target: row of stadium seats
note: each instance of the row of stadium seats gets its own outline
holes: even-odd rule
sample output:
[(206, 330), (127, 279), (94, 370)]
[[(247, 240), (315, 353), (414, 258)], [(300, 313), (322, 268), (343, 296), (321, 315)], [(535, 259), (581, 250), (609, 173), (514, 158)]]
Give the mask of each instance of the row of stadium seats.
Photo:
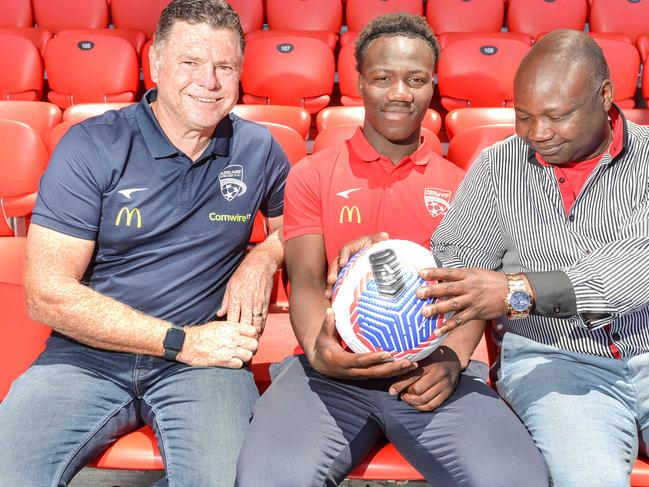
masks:
[[(79, 103), (135, 101), (140, 89), (140, 69), (137, 51), (139, 41), (92, 31), (69, 31), (58, 35), (47, 42), (42, 59), (38, 49), (29, 40), (9, 34), (0, 34), (0, 100), (39, 100), (43, 98), (45, 71), (49, 89), (45, 97), (62, 108)], [(340, 50), (336, 64), (334, 52), (320, 40), (298, 36), (286, 35), (274, 37), (253, 39), (248, 42), (241, 81), (244, 103), (303, 106), (312, 114), (330, 105), (337, 71), (342, 105), (362, 105), (357, 86), (358, 76), (355, 68), (354, 43), (349, 43)], [(511, 106), (513, 97), (513, 78), (520, 61), (530, 48), (531, 41), (497, 34), (482, 34), (446, 42), (442, 49), (437, 69), (437, 79), (442, 105), (448, 110), (463, 107), (496, 106)], [(611, 76), (615, 85), (615, 100), (621, 107), (634, 107), (641, 63), (639, 51), (628, 40), (609, 34), (591, 34), (603, 50), (611, 69)], [(155, 86), (149, 75), (148, 54), (151, 44), (148, 40), (141, 48), (142, 73), (146, 89)], [(649, 70), (645, 69), (642, 75), (642, 97), (649, 100)]]
[[(38, 182), (57, 143), (73, 124), (108, 110), (121, 108), (129, 103), (85, 104), (73, 105), (63, 112), (54, 104), (46, 102), (14, 101), (0, 101), (0, 207), (4, 218), (0, 218), (0, 236), (23, 235), (35, 201)], [(311, 124), (311, 117), (305, 109), (297, 107), (264, 105), (237, 105), (233, 111), (242, 117), (265, 125), (284, 150), (292, 164), (306, 156), (308, 147), (315, 152), (350, 138), (358, 126), (363, 123), (364, 107), (330, 107), (320, 112), (316, 118), (317, 135), (312, 143), (306, 140)], [(461, 108), (449, 112), (445, 121), (445, 127), (449, 140), (445, 157), (466, 170), (484, 148), (515, 133), (513, 108)], [(429, 108), (423, 123), (422, 133), (436, 153), (443, 154), (443, 147), (438, 137), (441, 127), (441, 116)], [(266, 234), (262, 217), (258, 216), (254, 224), (250, 242), (254, 244), (262, 241)], [(640, 123), (649, 124), (649, 110), (628, 109), (624, 112), (629, 118)]]
[[(359, 32), (372, 17), (387, 12), (407, 11), (424, 16), (437, 34), (449, 32), (500, 32), (505, 25), (509, 31), (522, 33), (533, 37), (561, 27), (583, 30), (588, 22), (591, 32), (627, 34), (634, 43), (639, 34), (649, 34), (646, 19), (649, 14), (649, 7), (646, 2), (631, 0), (431, 0), (272, 0), (229, 0), (230, 5), (240, 14), (245, 32), (261, 31), (266, 22), (269, 30), (290, 31), (319, 31), (323, 37), (327, 32), (336, 36), (342, 31)], [(111, 23), (118, 29), (136, 29), (151, 37), (158, 17), (168, 0), (85, 0), (81, 2), (74, 0), (0, 0), (0, 27), (31, 27), (35, 24), (54, 33), (62, 30), (92, 28), (108, 28)], [(343, 30), (343, 13), (346, 28)]]
[[(6, 394), (12, 381), (27, 368), (44, 347), (45, 340), (50, 332), (49, 328), (33, 321), (27, 316), (22, 278), (25, 250), (25, 239), (18, 237), (0, 237), (0, 328), (8, 333), (7, 339), (0, 344), (0, 351), (3, 357), (3, 366), (0, 370), (0, 402)], [(162, 470), (164, 466), (153, 431), (147, 426), (122, 437), (89, 464), (97, 468), (139, 470)], [(269, 314), (265, 330), (260, 341), (258, 350), (250, 366), (261, 393), (270, 385), (269, 366), (298, 351), (297, 342), (292, 331), (288, 314), (285, 307), (282, 311), (273, 311)], [(419, 481), (424, 480), (420, 473), (405, 460), (395, 448), (384, 440), (375, 447), (350, 474), (348, 478), (369, 481)], [(631, 487), (649, 487), (649, 461), (640, 457), (634, 465), (631, 477)], [(473, 359), (488, 362), (494, 355), (492, 343), (484, 337), (473, 354)], [(282, 279), (278, 276), (276, 288), (282, 286)]]

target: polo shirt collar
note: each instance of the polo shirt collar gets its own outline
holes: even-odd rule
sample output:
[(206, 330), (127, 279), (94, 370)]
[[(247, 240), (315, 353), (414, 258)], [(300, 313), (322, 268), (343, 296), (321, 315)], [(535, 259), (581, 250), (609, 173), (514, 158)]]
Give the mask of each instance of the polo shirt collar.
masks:
[[(168, 139), (158, 122), (149, 104), (157, 99), (157, 88), (153, 88), (145, 93), (140, 102), (136, 110), (136, 118), (145, 142), (154, 158), (158, 159), (177, 156), (180, 152)], [(230, 147), (232, 135), (232, 121), (230, 116), (226, 116), (218, 125), (208, 147), (200, 158), (203, 159), (207, 156), (212, 154), (220, 156), (228, 156), (230, 151)]]
[[(359, 159), (365, 162), (373, 162), (385, 157), (374, 148), (365, 137), (360, 126), (349, 140), (350, 147)], [(426, 165), (430, 160), (432, 152), (429, 148), (425, 139), (422, 135), (420, 146), (411, 154), (403, 158), (397, 165), (401, 164), (407, 160), (411, 160), (417, 165)]]
[[(627, 122), (622, 112), (614, 102), (609, 111), (610, 124), (613, 131), (613, 139), (608, 149), (604, 152), (604, 156), (608, 152), (611, 157), (602, 159), (606, 164), (614, 161), (628, 150), (628, 131)], [(530, 147), (528, 145), (528, 162), (538, 165), (543, 165), (537, 160), (535, 151)]]

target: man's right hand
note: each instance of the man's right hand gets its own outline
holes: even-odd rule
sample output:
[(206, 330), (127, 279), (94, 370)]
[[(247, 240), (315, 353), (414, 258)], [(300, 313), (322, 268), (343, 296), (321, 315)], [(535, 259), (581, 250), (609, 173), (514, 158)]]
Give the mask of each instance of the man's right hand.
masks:
[(258, 346), (259, 332), (254, 326), (226, 321), (215, 321), (195, 326), (188, 326), (184, 328), (186, 335), (182, 350), (178, 355), (176, 360), (192, 366), (219, 366), (229, 368), (240, 368), (251, 359)]
[(411, 371), (417, 368), (417, 363), (407, 360), (390, 361), (390, 353), (384, 352), (352, 353), (344, 349), (339, 342), (336, 333), (333, 311), (329, 308), (326, 312), (323, 324), (312, 351), (306, 352), (310, 362), (317, 371), (324, 375), (341, 379), (359, 379), (382, 378), (398, 376)]

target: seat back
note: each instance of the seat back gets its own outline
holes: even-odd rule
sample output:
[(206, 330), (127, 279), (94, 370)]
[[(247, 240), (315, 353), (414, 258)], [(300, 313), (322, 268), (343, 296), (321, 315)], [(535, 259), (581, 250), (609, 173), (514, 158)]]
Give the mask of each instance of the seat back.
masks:
[(339, 87), (341, 94), (341, 104), (347, 106), (362, 106), (363, 102), (358, 89), (359, 72), (356, 70), (355, 47), (355, 42), (349, 42), (340, 49), (338, 57), (338, 64), (337, 68)]
[(45, 47), (47, 43), (52, 36), (51, 32), (45, 29), (33, 27), (0, 27), (0, 34), (7, 34), (22, 37), (33, 43), (42, 56), (44, 53)]
[(282, 125), (287, 126), (295, 130), (302, 138), (304, 142), (308, 135), (311, 123), (311, 116), (304, 108), (293, 106), (271, 105), (251, 105), (239, 104), (234, 107), (232, 112), (245, 119), (257, 122), (269, 122)]
[(349, 31), (360, 32), (367, 23), (374, 17), (387, 13), (407, 12), (417, 15), (423, 15), (423, 2), (420, 0), (346, 0), (346, 8), (345, 10), (347, 26)]
[(640, 56), (637, 50), (633, 44), (620, 40), (615, 39), (605, 34), (592, 33), (591, 35), (601, 48), (605, 58), (609, 67), (611, 79), (614, 85), (614, 100), (620, 107), (627, 108), (633, 107), (635, 104), (634, 98), (638, 82), (638, 77), (640, 69)]
[(643, 69), (642, 78), (642, 96), (645, 102), (649, 107), (649, 68), (645, 62)]
[(264, 7), (263, 0), (228, 0), (228, 3), (239, 16), (242, 27), (244, 33), (261, 30), (263, 28), (264, 20)]
[(270, 30), (278, 29), (283, 30), (311, 30), (332, 32), (337, 34), (341, 30), (343, 9), (341, 0), (266, 0), (266, 16)]
[(281, 147), (292, 165), (296, 164), (296, 163), (307, 155), (305, 142), (298, 132), (290, 127), (276, 123), (259, 121), (259, 123), (269, 129), (272, 136)]
[(35, 130), (24, 123), (11, 120), (0, 120), (0, 198), (23, 196), (37, 191), (39, 180), (47, 165), (48, 159), (48, 153), (44, 142), (39, 134)]
[(427, 2), (426, 7), (426, 19), (436, 36), (446, 32), (500, 32), (504, 21), (505, 0), (436, 0)]
[[(337, 106), (335, 107), (328, 107), (322, 110), (317, 116), (316, 122), (318, 132), (334, 127), (346, 125), (363, 125), (365, 114), (365, 108), (362, 106), (355, 107), (347, 106)], [(441, 116), (435, 110), (428, 108), (425, 116), (422, 121), (422, 127), (427, 129), (437, 135), (441, 127)]]
[(5, 338), (0, 344), (0, 353), (2, 357), (2, 367), (0, 367), (0, 401), (5, 397), (13, 380), (26, 370), (44, 348), (45, 341), (51, 330), (47, 327), (31, 320), (27, 313), (23, 285), (23, 272), (25, 256), (26, 238), (16, 237), (0, 237), (0, 328)]
[(62, 119), (64, 121), (68, 121), (73, 123), (77, 123), (92, 117), (100, 115), (110, 110), (118, 110), (136, 103), (134, 102), (116, 102), (110, 103), (89, 103), (72, 105), (63, 112)]
[(82, 29), (107, 28), (109, 24), (109, 16), (108, 3), (104, 0), (83, 0), (83, 2), (76, 0), (32, 0), (36, 24), (40, 27), (55, 33), (65, 29)]
[(62, 122), (53, 127), (53, 128), (48, 135), (46, 142), (47, 149), (49, 154), (51, 155), (62, 138), (66, 134), (70, 127), (79, 122), (67, 121), (62, 121)]
[(32, 42), (22, 37), (6, 34), (0, 34), (0, 73), (0, 100), (40, 100), (43, 88), (43, 65), (39, 51)]
[(444, 123), (446, 134), (451, 141), (455, 134), (472, 127), (486, 125), (511, 124), (515, 124), (515, 113), (513, 108), (499, 107), (477, 107), (473, 108), (461, 108), (450, 111), (446, 116)]
[(110, 5), (111, 17), (115, 28), (140, 30), (146, 34), (147, 38), (152, 38), (159, 18), (162, 11), (168, 4), (170, 0), (111, 0)]
[(133, 47), (138, 55), (141, 53), (143, 46), (147, 40), (145, 35), (142, 31), (126, 29), (101, 28), (99, 29), (68, 29), (60, 31), (58, 35), (74, 34), (78, 35), (87, 34), (100, 34), (122, 38), (130, 43)]
[(57, 36), (48, 43), (45, 54), (45, 64), (51, 90), (48, 94), (48, 99), (62, 108), (78, 103), (123, 102), (133, 101), (139, 85), (139, 66), (136, 52), (132, 45), (127, 41), (118, 37), (96, 34), (86, 33), (82, 34), (69, 34)]
[(459, 167), (463, 169), (468, 170), (471, 165), (477, 158), (482, 150), (516, 133), (514, 124), (502, 124), (500, 125), (488, 125), (472, 127), (457, 133), (449, 144), (447, 158)]
[[(649, 125), (649, 109), (631, 108), (622, 109), (622, 111), (627, 120), (629, 120), (641, 125)], [(643, 75), (646, 81), (649, 82), (649, 73), (645, 72)], [(649, 98), (649, 86), (645, 97)], [(643, 83), (643, 87), (645, 86)]]
[(35, 130), (39, 135), (44, 142), (52, 128), (61, 121), (62, 116), (61, 111), (58, 106), (48, 102), (36, 101), (0, 101), (0, 119), (7, 119), (25, 123)]
[(316, 113), (328, 104), (333, 89), (335, 66), (333, 52), (325, 43), (315, 39), (293, 36), (252, 39), (247, 45), (241, 80), (244, 93), (243, 98), (244, 103), (302, 106), (310, 113)]
[(524, 42), (509, 38), (492, 38), (487, 39), (475, 38), (461, 40), (449, 43), (441, 52), (437, 72), (442, 105), (449, 111), (456, 108), (482, 106), (511, 106), (513, 101), (513, 79), (520, 62), (531, 47)]
[(34, 23), (32, 5), (30, 0), (0, 0), (0, 27), (31, 27)]
[(634, 43), (639, 35), (649, 33), (649, 2), (632, 0), (594, 0), (591, 5), (589, 20), (590, 31), (594, 33), (622, 33), (627, 35)]
[[(357, 124), (352, 125), (343, 125), (331, 127), (323, 130), (318, 133), (314, 141), (313, 152), (317, 152), (327, 147), (339, 144), (352, 137), (358, 128)], [(425, 138), (434, 153), (442, 154), (441, 142), (435, 133), (427, 129), (422, 127), (421, 134)]]
[(588, 7), (586, 0), (554, 0), (550, 2), (546, 0), (510, 0), (507, 12), (507, 24), (510, 31), (523, 33), (534, 37), (558, 29), (566, 29), (583, 30), (587, 19)]
[(643, 64), (646, 65), (649, 59), (649, 34), (645, 34), (639, 35), (636, 41), (636, 45), (640, 54)]

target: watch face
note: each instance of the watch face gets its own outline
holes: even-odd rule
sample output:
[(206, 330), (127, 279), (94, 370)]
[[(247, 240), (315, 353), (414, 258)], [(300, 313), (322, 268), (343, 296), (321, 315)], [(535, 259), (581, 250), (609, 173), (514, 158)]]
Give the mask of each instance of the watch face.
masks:
[(523, 312), (528, 310), (530, 306), (531, 302), (529, 295), (523, 291), (516, 291), (511, 294), (510, 300), (510, 304), (513, 310), (519, 312)]
[(176, 351), (180, 351), (184, 342), (185, 334), (183, 330), (171, 327), (168, 331), (163, 342), (163, 347), (166, 349)]

